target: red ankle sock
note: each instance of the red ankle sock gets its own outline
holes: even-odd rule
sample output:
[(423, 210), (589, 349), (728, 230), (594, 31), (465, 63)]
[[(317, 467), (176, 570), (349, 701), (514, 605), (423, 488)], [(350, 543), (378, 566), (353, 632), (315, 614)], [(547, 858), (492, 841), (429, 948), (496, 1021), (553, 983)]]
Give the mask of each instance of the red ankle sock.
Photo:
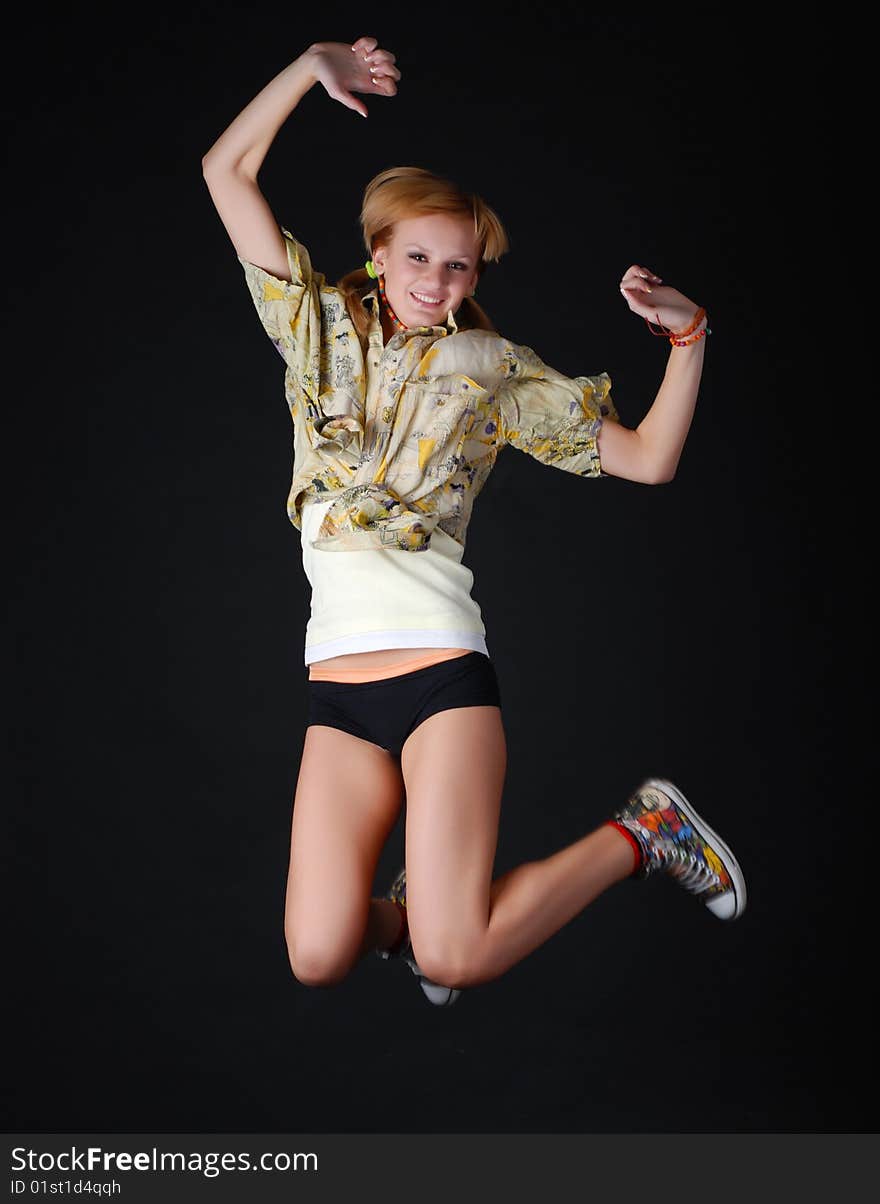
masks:
[(640, 870), (644, 862), (644, 853), (639, 843), (632, 833), (621, 824), (614, 820), (609, 820), (605, 823), (612, 827), (620, 833), (629, 842), (634, 852), (635, 864), (631, 873), (635, 874)]

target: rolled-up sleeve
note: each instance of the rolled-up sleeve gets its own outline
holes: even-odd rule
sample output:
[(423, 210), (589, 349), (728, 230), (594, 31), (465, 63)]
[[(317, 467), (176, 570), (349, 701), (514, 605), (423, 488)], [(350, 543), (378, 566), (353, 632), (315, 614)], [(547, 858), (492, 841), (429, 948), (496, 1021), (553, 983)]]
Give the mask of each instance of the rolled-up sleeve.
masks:
[(619, 421), (611, 396), (611, 380), (607, 373), (590, 376), (567, 377), (544, 363), (530, 347), (509, 345), (506, 360), (507, 376), (496, 395), (499, 411), (501, 445), (508, 443), (543, 463), (582, 476), (595, 477), (603, 475), (598, 448), (598, 437), (603, 421)]
[(243, 269), (247, 286), (264, 330), (307, 394), (317, 397), (319, 386), (321, 334), (321, 306), (320, 293), (323, 277), (313, 271), (308, 251), (287, 229), (280, 227), (286, 249), (291, 280), (280, 279), (264, 269), (237, 256)]

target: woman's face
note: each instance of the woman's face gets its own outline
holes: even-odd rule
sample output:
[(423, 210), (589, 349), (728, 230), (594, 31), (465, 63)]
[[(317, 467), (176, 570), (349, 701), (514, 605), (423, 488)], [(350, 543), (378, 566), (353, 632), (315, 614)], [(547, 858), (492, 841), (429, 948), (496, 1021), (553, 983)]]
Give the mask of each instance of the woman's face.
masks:
[(384, 277), (384, 286), (389, 305), (406, 326), (443, 325), (449, 310), (456, 312), (463, 299), (473, 291), (477, 282), (478, 246), (471, 220), (463, 216), (433, 214), (399, 220), (395, 225), (390, 244), (374, 248), (373, 261), (377, 272)]

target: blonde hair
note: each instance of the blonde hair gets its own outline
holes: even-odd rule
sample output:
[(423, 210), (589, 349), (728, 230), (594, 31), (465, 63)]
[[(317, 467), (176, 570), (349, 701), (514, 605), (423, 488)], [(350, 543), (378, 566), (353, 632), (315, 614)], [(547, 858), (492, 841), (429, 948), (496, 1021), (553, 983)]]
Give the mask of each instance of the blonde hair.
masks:
[[(509, 248), (509, 241), (500, 219), (481, 197), (464, 191), (451, 181), (420, 167), (404, 166), (386, 169), (373, 177), (365, 189), (360, 217), (365, 248), (371, 257), (375, 246), (387, 244), (392, 236), (394, 224), (401, 219), (438, 213), (472, 217), (478, 246), (477, 274), (480, 279), (488, 261), (497, 262)], [(369, 315), (362, 298), (376, 286), (364, 266), (342, 277), (336, 284), (343, 294), (347, 309), (362, 342), (366, 345), (370, 322)], [(456, 314), (456, 323), (459, 330), (475, 329), (496, 330), (488, 316), (472, 297), (464, 297)]]

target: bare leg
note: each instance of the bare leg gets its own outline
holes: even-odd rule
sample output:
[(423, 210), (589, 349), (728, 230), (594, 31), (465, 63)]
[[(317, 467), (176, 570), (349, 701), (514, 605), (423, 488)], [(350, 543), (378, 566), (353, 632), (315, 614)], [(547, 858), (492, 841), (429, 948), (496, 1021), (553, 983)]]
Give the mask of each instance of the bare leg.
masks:
[(608, 887), (633, 873), (635, 855), (628, 841), (613, 828), (603, 826), (545, 859), (523, 864), (492, 881), (506, 759), (506, 741), (499, 707), (483, 706), (449, 709), (431, 716), (416, 729), (404, 747), (401, 760), (407, 797), (406, 863), (407, 867), (407, 909), (414, 954), (422, 971), (434, 981), (455, 988), (494, 979), (544, 942)]
[(391, 944), (399, 930), (399, 916), (392, 903), (369, 900), (380, 852), (400, 813), (405, 792), (398, 760), (376, 745), (330, 726), (312, 725), (307, 728), (293, 807), (290, 862), (286, 896), (285, 933), (294, 976), (307, 985), (331, 985), (342, 980), (367, 948)]
[(603, 826), (547, 858), (536, 862), (524, 863), (502, 875), (493, 882), (490, 894), (489, 947), (490, 960), (486, 966), (487, 978), (495, 977), (541, 944), (578, 914), (608, 887), (632, 874), (635, 862), (632, 846), (611, 827)]

